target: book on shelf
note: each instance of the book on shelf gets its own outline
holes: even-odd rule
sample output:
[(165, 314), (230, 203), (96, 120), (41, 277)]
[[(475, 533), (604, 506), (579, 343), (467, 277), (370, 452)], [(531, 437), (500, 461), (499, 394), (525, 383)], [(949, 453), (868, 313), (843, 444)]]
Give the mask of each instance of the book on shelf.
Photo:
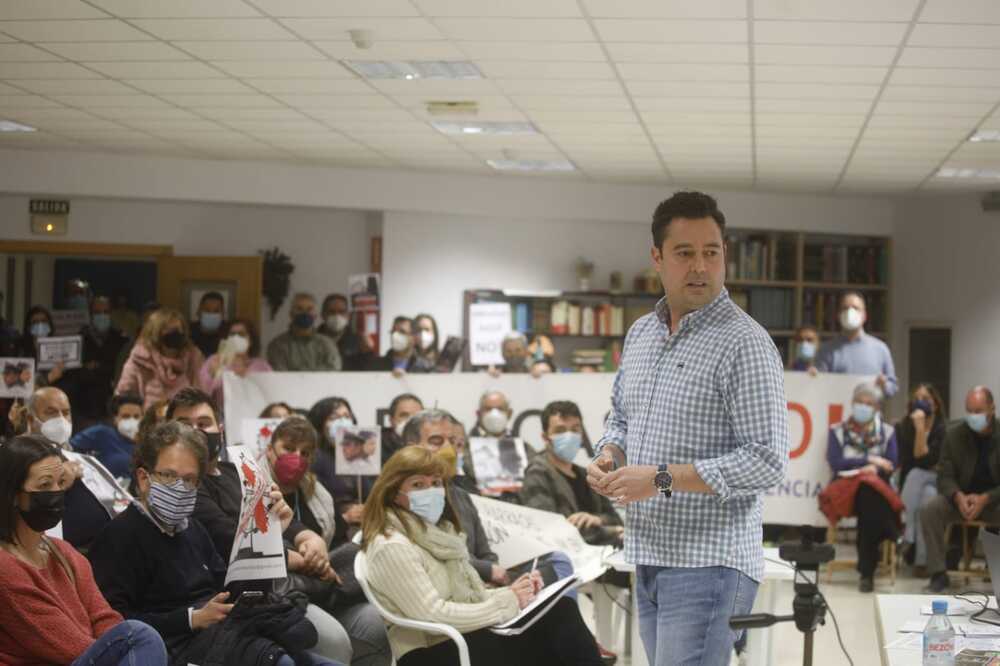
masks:
[(567, 335), (580, 335), (581, 331), (581, 310), (579, 305), (574, 303), (569, 303), (568, 310), (568, 322)]
[(726, 237), (727, 253), (727, 275), (730, 280), (761, 281), (791, 280), (795, 277), (796, 247), (792, 237), (773, 234), (758, 234), (742, 235), (732, 234)]
[(514, 329), (526, 335), (532, 328), (529, 304), (525, 302), (517, 302), (514, 307)]
[(804, 276), (806, 281), (864, 285), (883, 285), (887, 284), (888, 252), (884, 246), (874, 245), (858, 245), (814, 244), (806, 243), (804, 255), (805, 267)]
[(593, 306), (589, 305), (585, 305), (580, 308), (580, 334), (586, 336), (592, 336), (596, 334), (595, 319), (595, 310)]
[(569, 332), (569, 303), (564, 300), (559, 300), (552, 303), (551, 308), (549, 330), (553, 335), (567, 335)]

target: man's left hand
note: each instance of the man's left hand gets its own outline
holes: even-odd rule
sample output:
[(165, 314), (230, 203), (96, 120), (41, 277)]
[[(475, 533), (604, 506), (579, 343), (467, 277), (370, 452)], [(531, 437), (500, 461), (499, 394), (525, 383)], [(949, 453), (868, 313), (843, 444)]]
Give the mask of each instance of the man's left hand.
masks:
[(887, 378), (884, 374), (880, 374), (875, 378), (875, 383), (879, 388), (884, 389), (887, 383)]
[(628, 465), (605, 475), (601, 483), (605, 495), (620, 504), (626, 504), (655, 496), (658, 492), (653, 482), (658, 468), (652, 465)]
[(318, 575), (322, 573), (329, 565), (329, 556), (325, 542), (318, 534), (305, 539), (298, 545), (297, 549), (304, 559), (306, 563), (307, 573)]
[(982, 513), (989, 501), (989, 497), (986, 493), (967, 496), (971, 499), (969, 507), (968, 520), (977, 520)]

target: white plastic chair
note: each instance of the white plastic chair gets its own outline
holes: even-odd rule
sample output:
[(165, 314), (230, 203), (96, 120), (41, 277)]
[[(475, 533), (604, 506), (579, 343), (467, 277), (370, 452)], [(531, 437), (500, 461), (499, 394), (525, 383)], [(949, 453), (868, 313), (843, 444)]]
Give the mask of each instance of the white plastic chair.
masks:
[(366, 554), (362, 551), (357, 554), (354, 563), (355, 576), (362, 589), (365, 596), (385, 620), (396, 626), (414, 629), (427, 633), (445, 635), (456, 644), (458, 651), (461, 666), (471, 666), (467, 644), (461, 633), (453, 627), (446, 624), (414, 620), (400, 617), (387, 611), (379, 602), (370, 589), (367, 579), (367, 565)]

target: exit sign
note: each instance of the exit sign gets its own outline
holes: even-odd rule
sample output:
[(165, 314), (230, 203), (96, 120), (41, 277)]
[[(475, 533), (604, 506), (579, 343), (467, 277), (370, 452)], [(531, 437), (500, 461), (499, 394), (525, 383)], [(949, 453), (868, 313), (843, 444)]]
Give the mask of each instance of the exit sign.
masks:
[(29, 209), (31, 214), (62, 215), (68, 215), (70, 210), (70, 202), (66, 200), (52, 200), (30, 199)]
[(31, 199), (29, 205), (31, 221), (31, 229), (34, 234), (51, 236), (56, 235), (66, 235), (68, 231), (68, 216), (70, 208), (70, 202), (66, 200), (53, 200)]

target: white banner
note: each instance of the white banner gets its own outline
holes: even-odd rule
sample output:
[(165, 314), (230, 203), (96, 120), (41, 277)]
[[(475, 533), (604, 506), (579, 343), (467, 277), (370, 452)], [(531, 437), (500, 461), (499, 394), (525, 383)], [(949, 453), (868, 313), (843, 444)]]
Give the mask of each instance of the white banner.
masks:
[(266, 466), (257, 462), (254, 453), (245, 447), (228, 447), (228, 459), (236, 466), (240, 478), (242, 493), (241, 510), (225, 582), (227, 586), (233, 581), (248, 580), (283, 579), (287, 577), (281, 526), (269, 495), (272, 482)]
[[(613, 373), (556, 373), (536, 379), (528, 375), (505, 375), (495, 379), (484, 373), (428, 374), (408, 374), (396, 379), (391, 373), (253, 373), (243, 379), (228, 371), (225, 375), (225, 419), (237, 433), (244, 419), (255, 418), (268, 403), (284, 400), (295, 407), (307, 409), (321, 398), (335, 396), (347, 398), (360, 422), (375, 422), (377, 410), (386, 408), (395, 396), (408, 392), (420, 397), (425, 406), (447, 409), (469, 429), (475, 426), (479, 398), (486, 390), (499, 389), (508, 396), (516, 420), (528, 410), (540, 410), (551, 400), (573, 400), (583, 413), (584, 427), (591, 441), (596, 442), (603, 433), (605, 418), (609, 409)], [(823, 374), (813, 377), (806, 373), (791, 372), (784, 374), (788, 399), (791, 460), (785, 480), (769, 492), (765, 500), (764, 521), (776, 524), (826, 526), (826, 521), (818, 509), (817, 495), (832, 477), (825, 458), (829, 426), (846, 415), (854, 386), (869, 378), (856, 376)], [(530, 415), (522, 421), (518, 434), (529, 445), (541, 442), (539, 415)]]

